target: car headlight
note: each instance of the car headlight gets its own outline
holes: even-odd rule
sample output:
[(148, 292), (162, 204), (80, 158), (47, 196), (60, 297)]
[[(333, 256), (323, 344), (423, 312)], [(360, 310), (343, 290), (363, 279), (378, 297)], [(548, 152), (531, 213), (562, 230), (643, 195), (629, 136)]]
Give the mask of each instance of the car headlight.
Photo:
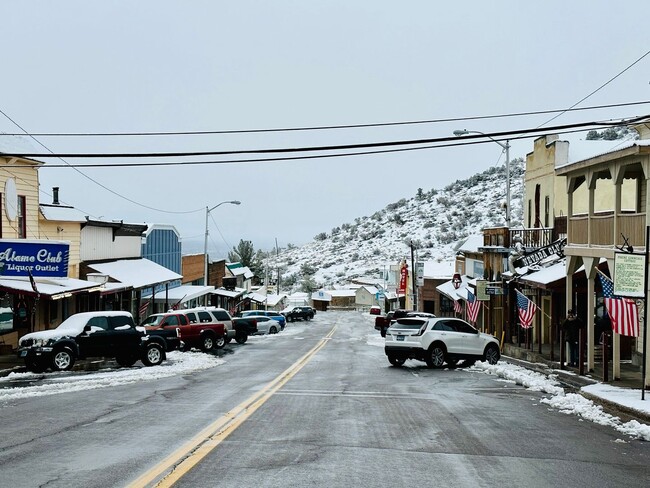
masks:
[(48, 339), (38, 338), (37, 339), (33, 339), (33, 346), (36, 347), (42, 347), (46, 346), (50, 342)]

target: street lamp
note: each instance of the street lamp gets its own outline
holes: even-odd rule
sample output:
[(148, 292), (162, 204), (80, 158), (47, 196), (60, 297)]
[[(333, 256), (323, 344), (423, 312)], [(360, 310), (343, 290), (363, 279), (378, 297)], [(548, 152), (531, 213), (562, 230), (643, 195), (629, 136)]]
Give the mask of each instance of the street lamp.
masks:
[(483, 135), (488, 138), (492, 141), (496, 143), (504, 149), (506, 153), (506, 224), (509, 229), (510, 227), (510, 160), (509, 151), (510, 147), (509, 140), (506, 140), (504, 144), (501, 142), (494, 139), (490, 136), (482, 132), (478, 131), (472, 131), (464, 129), (460, 130), (455, 130), (453, 133), (454, 135), (459, 137), (465, 135), (474, 133)]
[(208, 255), (207, 250), (209, 229), (208, 226), (208, 217), (210, 212), (223, 204), (227, 204), (240, 205), (242, 202), (234, 200), (232, 201), (224, 201), (210, 208), (206, 206), (205, 227), (204, 255), (204, 286), (207, 286), (208, 278)]

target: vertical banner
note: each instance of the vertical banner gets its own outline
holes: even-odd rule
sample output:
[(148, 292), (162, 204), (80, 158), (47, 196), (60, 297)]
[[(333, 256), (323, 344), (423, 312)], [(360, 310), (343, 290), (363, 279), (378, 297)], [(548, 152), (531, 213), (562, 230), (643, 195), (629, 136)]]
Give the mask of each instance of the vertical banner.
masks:
[(407, 289), (408, 273), (408, 267), (406, 263), (407, 262), (402, 262), (400, 270), (400, 278), (399, 287), (398, 289), (400, 294), (405, 294)]

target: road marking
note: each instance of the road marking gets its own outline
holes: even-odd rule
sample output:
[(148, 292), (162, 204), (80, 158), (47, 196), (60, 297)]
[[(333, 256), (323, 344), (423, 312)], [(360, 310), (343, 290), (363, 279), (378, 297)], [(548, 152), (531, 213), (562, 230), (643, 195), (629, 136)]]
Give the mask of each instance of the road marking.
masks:
[(238, 427), (305, 366), (317, 352), (324, 347), (334, 334), (336, 327), (335, 325), (327, 335), (318, 342), (314, 347), (291, 366), (259, 391), (237, 406), (213, 422), (182, 446), (127, 486), (127, 488), (138, 488), (152, 486), (159, 488), (171, 487), (193, 467), (232, 433)]

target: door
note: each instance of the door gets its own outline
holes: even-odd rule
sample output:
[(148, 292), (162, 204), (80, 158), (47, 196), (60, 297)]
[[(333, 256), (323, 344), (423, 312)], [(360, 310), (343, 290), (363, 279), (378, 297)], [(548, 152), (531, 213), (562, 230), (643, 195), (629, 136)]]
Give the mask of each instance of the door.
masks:
[(123, 315), (109, 317), (109, 321), (110, 349), (104, 354), (107, 356), (115, 356), (121, 353), (133, 353), (139, 350), (141, 341), (142, 333), (136, 329), (134, 324), (129, 316)]
[(79, 346), (79, 352), (81, 357), (90, 357), (103, 356), (108, 348), (110, 339), (108, 318), (105, 316), (96, 316), (89, 319), (85, 327), (90, 327), (90, 330), (82, 332), (77, 338), (77, 342)]

